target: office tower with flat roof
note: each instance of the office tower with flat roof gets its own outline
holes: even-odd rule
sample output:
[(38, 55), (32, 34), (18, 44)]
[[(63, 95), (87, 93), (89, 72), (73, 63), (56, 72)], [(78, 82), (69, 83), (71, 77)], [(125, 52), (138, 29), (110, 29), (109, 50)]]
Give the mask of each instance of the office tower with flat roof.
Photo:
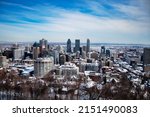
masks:
[(72, 40), (68, 39), (67, 44), (67, 52), (70, 53), (71, 53), (71, 41)]
[(110, 50), (108, 48), (106, 51), (106, 57), (110, 57)]
[(81, 40), (77, 39), (75, 41), (75, 52), (80, 51), (80, 41)]
[(33, 59), (37, 59), (39, 57), (40, 51), (39, 44), (35, 42), (33, 45)]
[(150, 64), (150, 48), (144, 48), (144, 50), (143, 61), (145, 65), (148, 64)]
[(143, 61), (144, 70), (145, 72), (149, 72), (150, 70), (150, 48), (144, 48)]
[(101, 46), (101, 54), (100, 54), (102, 58), (105, 57), (106, 52), (105, 47), (106, 46)]
[(40, 51), (39, 47), (34, 47), (33, 50), (33, 59), (37, 59), (39, 57)]
[(101, 46), (101, 54), (105, 54), (105, 46)]
[(87, 53), (90, 52), (90, 39), (87, 39), (87, 44), (86, 51)]
[(44, 39), (42, 39), (39, 41), (41, 52), (48, 49), (48, 41)]

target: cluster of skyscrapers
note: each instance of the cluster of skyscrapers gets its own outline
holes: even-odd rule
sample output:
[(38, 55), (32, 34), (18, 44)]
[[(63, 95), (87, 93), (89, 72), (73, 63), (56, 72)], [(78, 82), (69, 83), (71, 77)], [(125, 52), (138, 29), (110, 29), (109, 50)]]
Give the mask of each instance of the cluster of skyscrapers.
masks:
[[(73, 52), (75, 53), (79, 51), (81, 53), (82, 53), (82, 49), (86, 51), (86, 53), (90, 52), (90, 39), (87, 39), (87, 43), (86, 43), (86, 46), (85, 46), (82, 48), (80, 45), (80, 39), (77, 39), (75, 40), (75, 47), (73, 48), (73, 51), (72, 51), (72, 47), (71, 46), (72, 44), (71, 44), (71, 40), (69, 38), (67, 42), (67, 51), (68, 53), (72, 53)], [(84, 47), (85, 47), (85, 48)], [(84, 48), (84, 49), (83, 48)]]
[[(35, 70), (34, 71), (34, 75), (37, 77), (44, 77), (49, 71), (53, 69), (55, 64), (63, 65), (66, 63), (64, 62), (69, 62), (73, 60), (73, 58), (79, 58), (83, 55), (85, 59), (87, 55), (90, 51), (90, 41), (88, 38), (86, 46), (81, 47), (80, 40), (81, 39), (76, 39), (75, 42), (74, 47), (71, 46), (74, 44), (72, 44), (70, 39), (67, 40), (67, 44), (65, 52), (62, 47), (63, 46), (54, 46), (49, 44), (47, 40), (43, 39), (42, 39), (38, 41), (40, 42), (34, 42), (32, 46), (28, 45), (24, 47), (25, 46), (19, 46), (19, 44), (13, 44), (13, 45), (10, 49), (6, 49), (2, 52), (4, 56), (1, 55), (1, 60), (0, 58), (1, 63), (1, 67), (8, 65), (8, 59), (15, 63), (21, 64), (28, 63), (34, 64), (34, 69), (30, 70), (31, 71)], [(63, 68), (64, 70), (64, 67), (60, 67)], [(68, 66), (67, 64), (66, 68)], [(77, 71), (79, 71), (78, 69)]]

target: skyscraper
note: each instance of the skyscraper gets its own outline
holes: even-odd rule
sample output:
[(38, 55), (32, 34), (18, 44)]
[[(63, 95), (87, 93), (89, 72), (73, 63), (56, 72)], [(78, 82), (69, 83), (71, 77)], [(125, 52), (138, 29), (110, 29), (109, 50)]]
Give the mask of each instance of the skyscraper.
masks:
[(33, 59), (37, 59), (39, 56), (40, 51), (39, 47), (33, 47)]
[(39, 41), (41, 52), (44, 50), (47, 50), (48, 48), (48, 44), (47, 40), (43, 39), (42, 39)]
[(71, 53), (71, 41), (72, 40), (68, 39), (67, 44), (67, 52), (70, 53)]
[(106, 51), (106, 57), (110, 57), (110, 50), (108, 48)]
[(146, 72), (150, 71), (150, 48), (144, 48), (143, 60), (144, 70)]
[(101, 57), (104, 57), (106, 52), (105, 50), (105, 46), (101, 46)]
[(80, 51), (80, 41), (81, 40), (77, 39), (75, 41), (75, 52)]
[(144, 53), (143, 58), (144, 64), (150, 64), (150, 48), (144, 48)]
[(87, 44), (86, 51), (87, 53), (90, 52), (90, 41), (91, 40), (87, 39)]
[(33, 45), (33, 59), (37, 59), (39, 57), (40, 51), (39, 44), (35, 42)]
[(101, 46), (101, 54), (105, 54), (105, 46)]

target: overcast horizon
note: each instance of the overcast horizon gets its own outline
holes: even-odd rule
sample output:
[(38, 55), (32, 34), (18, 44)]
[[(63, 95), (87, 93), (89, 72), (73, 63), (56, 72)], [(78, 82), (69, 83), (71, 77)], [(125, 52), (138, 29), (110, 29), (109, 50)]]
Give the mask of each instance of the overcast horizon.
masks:
[(22, 41), (28, 42), (37, 41), (43, 38), (48, 40), (50, 42), (66, 42), (69, 37), (73, 43), (75, 39), (80, 39), (84, 43), (88, 37), (92, 43), (111, 43), (134, 44), (150, 44), (150, 1), (148, 0), (41, 0), (31, 0), (27, 2), (25, 0), (19, 1), (21, 0), (0, 0), (0, 41), (15, 42), (24, 42)]

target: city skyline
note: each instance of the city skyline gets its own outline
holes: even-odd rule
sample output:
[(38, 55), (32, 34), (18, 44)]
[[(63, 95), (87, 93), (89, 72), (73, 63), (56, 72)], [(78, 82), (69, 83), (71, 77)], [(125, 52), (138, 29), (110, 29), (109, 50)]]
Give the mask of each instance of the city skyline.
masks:
[(150, 12), (149, 4), (149, 0), (125, 0), (127, 1), (119, 0), (88, 0), (90, 1), (84, 0), (72, 0), (68, 2), (68, 0), (52, 0), (50, 1), (46, 0), (38, 1), (33, 0), (26, 2), (27, 1), (11, 0), (1, 0), (0, 3), (0, 24), (1, 28), (0, 31), (1, 35), (0, 36), (0, 41), (20, 42), (25, 41), (36, 41), (41, 38), (46, 38), (50, 42), (66, 42), (68, 38), (73, 39), (80, 39), (84, 43), (88, 37), (93, 43), (118, 43), (141, 44), (150, 44), (150, 22), (149, 24), (150, 19), (149, 10)]
[(76, 45), (72, 46), (70, 38), (66, 43), (67, 47), (56, 44), (48, 44), (48, 40), (44, 39), (40, 39), (39, 41), (31, 44), (26, 45), (25, 43), (19, 44), (15, 43), (0, 44), (0, 100), (66, 100), (145, 100), (150, 99), (150, 46), (141, 45), (141, 46), (123, 45), (125, 46), (108, 45), (110, 46), (101, 45), (97, 43), (98, 47), (93, 47), (90, 42), (90, 39), (87, 39), (86, 45), (82, 45), (79, 38), (75, 40), (75, 44)]

